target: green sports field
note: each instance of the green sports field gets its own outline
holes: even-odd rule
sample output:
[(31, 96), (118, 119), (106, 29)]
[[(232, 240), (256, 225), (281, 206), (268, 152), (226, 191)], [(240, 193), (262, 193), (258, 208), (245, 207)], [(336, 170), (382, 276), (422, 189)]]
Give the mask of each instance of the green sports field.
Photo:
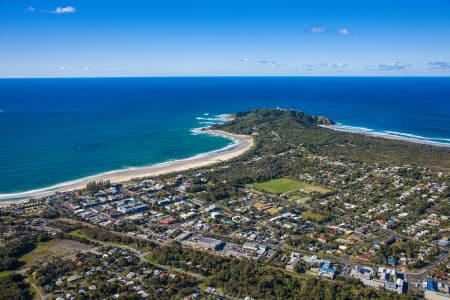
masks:
[(292, 192), (298, 190), (305, 190), (311, 192), (317, 192), (323, 194), (331, 192), (330, 190), (322, 187), (313, 185), (288, 178), (279, 178), (281, 179), (276, 179), (265, 182), (252, 184), (256, 190), (268, 192), (274, 194), (282, 194)]

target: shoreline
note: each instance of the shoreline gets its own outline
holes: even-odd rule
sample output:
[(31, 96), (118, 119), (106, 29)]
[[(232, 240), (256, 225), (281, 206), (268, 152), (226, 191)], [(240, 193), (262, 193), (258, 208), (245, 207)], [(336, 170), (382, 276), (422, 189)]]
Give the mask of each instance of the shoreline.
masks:
[(436, 142), (428, 140), (412, 137), (403, 136), (397, 135), (387, 132), (378, 132), (370, 130), (370, 129), (354, 127), (342, 125), (319, 125), (320, 127), (332, 130), (339, 131), (368, 136), (387, 139), (400, 141), (431, 146), (439, 147), (450, 148), (450, 144), (440, 142)]
[(207, 127), (197, 129), (197, 133), (221, 136), (233, 140), (233, 144), (217, 150), (196, 155), (188, 158), (164, 162), (143, 167), (138, 167), (112, 171), (86, 177), (79, 179), (58, 184), (49, 187), (23, 192), (13, 193), (0, 195), (0, 208), (13, 204), (19, 204), (27, 202), (31, 199), (45, 197), (53, 194), (56, 192), (65, 192), (75, 190), (83, 189), (87, 183), (92, 181), (107, 180), (117, 183), (145, 177), (153, 177), (176, 172), (180, 172), (201, 167), (203, 167), (230, 160), (239, 156), (250, 150), (254, 146), (254, 141), (251, 136), (235, 134), (220, 130), (214, 130)]

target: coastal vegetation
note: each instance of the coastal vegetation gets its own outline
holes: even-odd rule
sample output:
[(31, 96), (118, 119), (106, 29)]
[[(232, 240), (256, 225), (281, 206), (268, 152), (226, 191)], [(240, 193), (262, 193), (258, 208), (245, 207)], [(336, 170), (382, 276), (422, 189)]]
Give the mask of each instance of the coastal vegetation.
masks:
[(111, 183), (110, 180), (101, 180), (97, 181), (94, 181), (88, 182), (86, 186), (86, 190), (91, 193), (93, 193), (97, 192), (102, 189), (109, 187)]
[(0, 299), (5, 299), (25, 300), (32, 299), (32, 294), (30, 291), (30, 287), (28, 283), (24, 281), (24, 277), (19, 274), (12, 274), (7, 276), (0, 276)]
[(0, 271), (14, 270), (21, 266), (23, 262), (19, 260), (21, 256), (31, 251), (36, 247), (38, 240), (44, 241), (48, 239), (48, 237), (36, 237), (31, 235), (27, 235), (21, 238), (13, 239), (2, 245), (0, 253)]
[(261, 155), (265, 153), (275, 154), (293, 149), (302, 148), (317, 155), (341, 157), (354, 161), (387, 164), (387, 163), (416, 165), (439, 171), (450, 171), (450, 148), (426, 145), (397, 140), (373, 137), (365, 135), (332, 130), (318, 126), (322, 124), (332, 124), (333, 121), (323, 117), (322, 118), (309, 115), (300, 111), (275, 109), (257, 109), (242, 113), (237, 113), (235, 119), (226, 123), (212, 126), (216, 129), (220, 129), (239, 134), (253, 135), (256, 143), (255, 150), (247, 155)]

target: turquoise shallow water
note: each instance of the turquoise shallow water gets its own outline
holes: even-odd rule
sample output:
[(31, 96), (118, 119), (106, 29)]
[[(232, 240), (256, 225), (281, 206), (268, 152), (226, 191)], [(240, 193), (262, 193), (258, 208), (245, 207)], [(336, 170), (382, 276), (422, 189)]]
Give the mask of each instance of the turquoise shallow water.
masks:
[(218, 122), (218, 114), (238, 112), (258, 107), (276, 107), (301, 109), (309, 113), (326, 115), (345, 125), (403, 136), (409, 136), (442, 143), (450, 144), (450, 78), (236, 78), (138, 78), (86, 79), (0, 79), (0, 194), (31, 190), (104, 172), (136, 166), (141, 166), (189, 157), (200, 153), (221, 149), (232, 142), (224, 138), (192, 134), (191, 129)]

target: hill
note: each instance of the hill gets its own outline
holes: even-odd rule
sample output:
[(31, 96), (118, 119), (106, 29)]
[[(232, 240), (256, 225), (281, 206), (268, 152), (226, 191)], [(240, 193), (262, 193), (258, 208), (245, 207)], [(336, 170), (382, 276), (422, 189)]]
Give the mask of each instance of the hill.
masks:
[(236, 114), (234, 120), (220, 125), (215, 125), (213, 129), (219, 129), (241, 134), (254, 135), (256, 144), (252, 154), (280, 153), (300, 146), (310, 153), (320, 155), (333, 157), (362, 162), (373, 163), (409, 164), (429, 168), (435, 171), (450, 171), (450, 148), (419, 144), (404, 141), (387, 139), (359, 134), (337, 131), (318, 126), (324, 124), (334, 124), (332, 120), (326, 117), (309, 115), (301, 111), (274, 109), (257, 109), (246, 112)]

